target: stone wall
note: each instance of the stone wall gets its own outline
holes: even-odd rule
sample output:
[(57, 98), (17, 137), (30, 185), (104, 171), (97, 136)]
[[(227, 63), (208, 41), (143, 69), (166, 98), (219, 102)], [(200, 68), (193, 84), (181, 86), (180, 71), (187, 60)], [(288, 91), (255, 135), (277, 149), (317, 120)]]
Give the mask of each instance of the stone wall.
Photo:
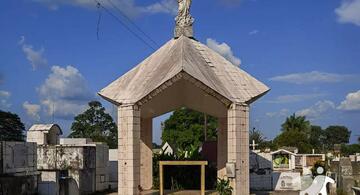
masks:
[(0, 163), (1, 161), (0, 175), (14, 175), (18, 176), (23, 175), (31, 175), (35, 174), (37, 170), (36, 167), (36, 162), (37, 156), (36, 145), (35, 143), (17, 142), (10, 142), (2, 141), (0, 144)]
[(40, 145), (37, 150), (38, 156), (37, 162), (37, 166), (38, 170), (60, 170), (77, 169), (96, 168), (96, 151), (95, 147), (85, 146), (63, 146), (59, 145), (55, 146), (51, 146), (47, 145), (47, 146)]
[(37, 185), (37, 177), (38, 175), (36, 165), (36, 160), (37, 156), (35, 143), (17, 142), (13, 142), (1, 141), (0, 144), (0, 194), (7, 194), (31, 194), (36, 193)]
[(111, 187), (111, 189), (114, 189), (118, 187), (117, 185), (118, 185), (118, 151), (117, 149), (110, 149), (109, 152), (109, 169), (108, 167), (109, 175), (109, 184)]
[(250, 152), (250, 187), (251, 191), (272, 190), (272, 174), (272, 155), (269, 153), (265, 153), (261, 152), (257, 153), (253, 152)]
[(108, 170), (109, 164), (109, 147), (105, 144), (96, 144), (96, 191), (101, 191), (107, 189), (109, 184), (109, 174)]
[[(96, 179), (96, 147), (94, 146), (57, 145), (38, 145), (38, 163), (37, 165), (38, 169), (41, 173), (41, 178), (39, 182), (39, 188), (38, 190), (39, 194), (50, 195), (57, 195), (60, 193), (66, 194), (71, 192), (71, 194), (87, 194), (95, 192), (97, 190)], [(107, 151), (106, 155), (98, 159), (99, 167), (107, 158)], [(103, 186), (98, 185), (99, 190), (103, 190)], [(105, 170), (105, 176), (108, 170)], [(99, 150), (100, 154), (103, 150)], [(101, 174), (103, 170), (100, 170)], [(107, 149), (106, 145), (105, 149)]]

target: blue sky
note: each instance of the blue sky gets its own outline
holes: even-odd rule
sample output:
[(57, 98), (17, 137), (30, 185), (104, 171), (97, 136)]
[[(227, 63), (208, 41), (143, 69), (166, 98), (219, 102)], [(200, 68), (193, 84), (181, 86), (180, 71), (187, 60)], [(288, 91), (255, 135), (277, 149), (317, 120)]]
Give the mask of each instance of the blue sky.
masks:
[[(210, 0), (206, 1), (193, 1), (192, 14), (195, 19), (194, 29), (196, 38), (269, 86), (271, 91), (251, 106), (251, 126), (259, 129), (270, 139), (279, 133), (281, 124), (287, 116), (293, 113), (306, 116), (315, 124), (324, 127), (331, 125), (346, 125), (352, 132), (352, 143), (360, 133), (360, 0), (298, 0), (294, 1), (282, 0)], [(34, 123), (42, 123), (55, 122), (60, 124), (63, 130), (67, 134), (74, 116), (85, 109), (89, 100), (101, 100), (111, 114), (117, 110), (96, 95), (98, 91), (142, 61), (154, 51), (128, 31), (116, 20), (102, 9), (97, 9), (95, 0), (18, 0), (16, 1), (1, 1), (0, 10), (0, 109), (18, 113), (27, 127)], [(175, 0), (111, 0), (119, 9), (157, 43), (146, 40), (152, 47), (157, 48), (173, 37), (174, 15), (177, 5)], [(116, 15), (140, 36), (147, 39), (112, 7), (108, 0), (102, 0), (102, 5)], [(169, 115), (165, 115), (154, 120), (154, 140), (159, 142), (160, 130), (159, 122)], [(97, 25), (100, 12), (101, 17), (97, 39)]]

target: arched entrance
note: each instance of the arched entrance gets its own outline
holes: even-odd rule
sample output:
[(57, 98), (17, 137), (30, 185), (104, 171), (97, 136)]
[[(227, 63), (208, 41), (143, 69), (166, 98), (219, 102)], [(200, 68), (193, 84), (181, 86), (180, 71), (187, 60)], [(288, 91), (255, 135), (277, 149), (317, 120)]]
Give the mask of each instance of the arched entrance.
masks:
[(118, 194), (138, 194), (140, 189), (150, 189), (152, 185), (152, 119), (177, 108), (186, 107), (218, 117), (219, 121), (218, 146), (218, 177), (223, 177), (226, 173), (225, 169), (226, 163), (234, 163), (236, 169), (235, 178), (230, 178), (235, 194), (249, 194), (249, 104), (266, 93), (269, 89), (263, 84), (239, 68), (233, 65), (221, 56), (196, 40), (184, 36), (180, 36), (168, 42), (141, 63), (99, 92), (100, 96), (118, 106), (118, 178)]

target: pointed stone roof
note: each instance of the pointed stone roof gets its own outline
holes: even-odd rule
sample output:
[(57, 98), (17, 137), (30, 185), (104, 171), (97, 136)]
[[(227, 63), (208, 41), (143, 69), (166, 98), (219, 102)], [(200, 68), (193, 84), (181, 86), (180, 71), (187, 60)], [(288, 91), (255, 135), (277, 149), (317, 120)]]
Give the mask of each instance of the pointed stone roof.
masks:
[(98, 93), (104, 98), (116, 104), (129, 104), (136, 103), (166, 82), (170, 80), (180, 73), (184, 72), (211, 89), (223, 97), (232, 102), (241, 103), (250, 103), (265, 94), (269, 89), (268, 87), (244, 71), (237, 67), (220, 55), (205, 45), (193, 39), (183, 36), (177, 39), (172, 39), (138, 65), (103, 89)]

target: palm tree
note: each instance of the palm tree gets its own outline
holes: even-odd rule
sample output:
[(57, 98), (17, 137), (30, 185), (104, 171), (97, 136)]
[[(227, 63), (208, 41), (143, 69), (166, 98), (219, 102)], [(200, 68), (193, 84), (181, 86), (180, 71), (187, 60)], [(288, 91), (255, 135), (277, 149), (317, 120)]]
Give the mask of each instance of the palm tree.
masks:
[(295, 113), (290, 116), (286, 118), (286, 120), (282, 125), (282, 130), (283, 132), (288, 131), (296, 131), (303, 132), (305, 133), (310, 131), (311, 127), (310, 123), (306, 118), (305, 116), (296, 116)]

